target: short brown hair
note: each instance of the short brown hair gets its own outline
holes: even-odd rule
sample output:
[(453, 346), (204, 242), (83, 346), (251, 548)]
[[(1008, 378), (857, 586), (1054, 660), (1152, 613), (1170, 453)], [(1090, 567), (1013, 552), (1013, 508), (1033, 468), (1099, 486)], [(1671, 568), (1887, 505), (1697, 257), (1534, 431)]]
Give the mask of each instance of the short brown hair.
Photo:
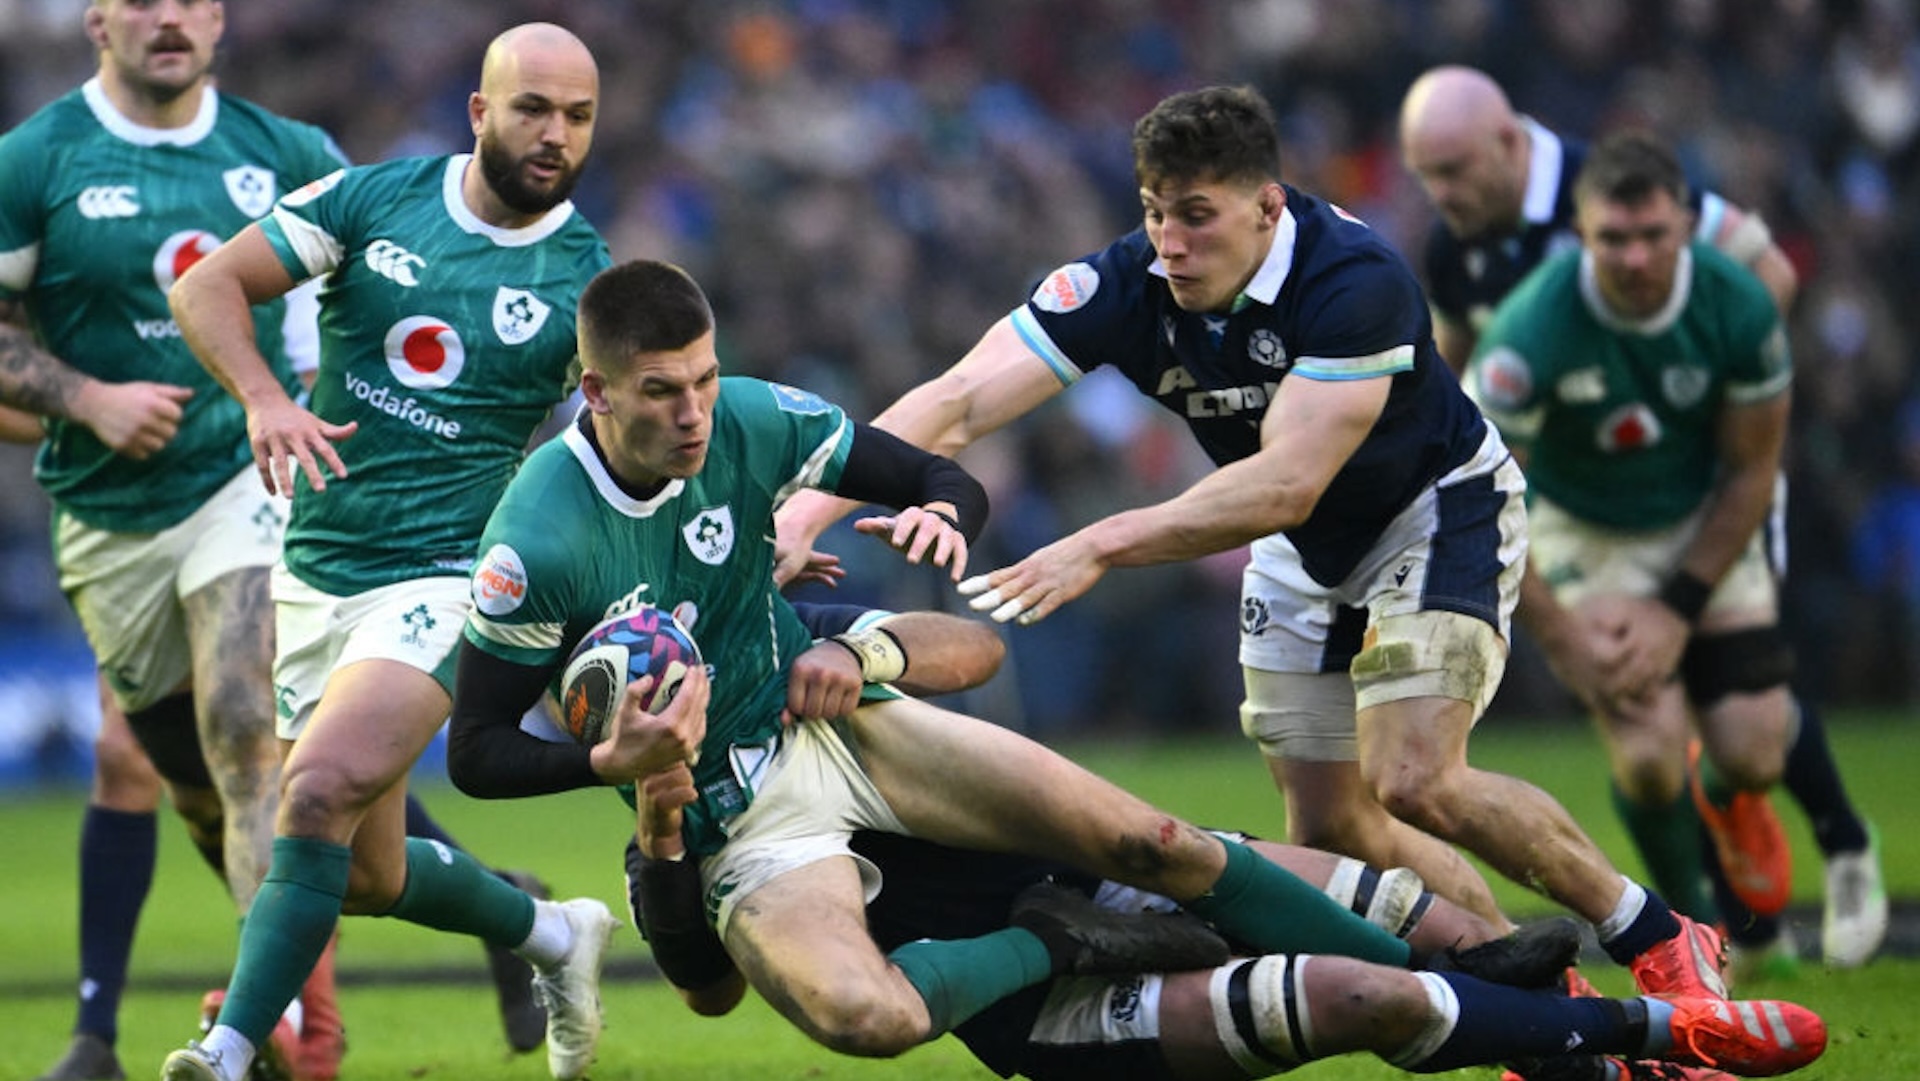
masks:
[(1275, 117), (1269, 103), (1251, 86), (1215, 86), (1168, 96), (1135, 123), (1132, 139), (1136, 178), (1142, 187), (1152, 189), (1169, 180), (1267, 181), (1279, 179), (1280, 159)]

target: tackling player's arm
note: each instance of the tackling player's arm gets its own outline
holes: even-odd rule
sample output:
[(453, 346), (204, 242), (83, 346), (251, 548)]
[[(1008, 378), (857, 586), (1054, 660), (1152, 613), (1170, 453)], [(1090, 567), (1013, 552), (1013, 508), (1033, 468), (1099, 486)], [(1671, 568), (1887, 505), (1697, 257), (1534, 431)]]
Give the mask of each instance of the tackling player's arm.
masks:
[[(895, 434), (908, 443), (949, 458), (979, 438), (1031, 411), (1066, 386), (1041, 358), (1025, 345), (1007, 316), (991, 327), (963, 358), (941, 374), (906, 393), (871, 422), (873, 427)], [(778, 551), (775, 578), (782, 586), (793, 580), (806, 565), (813, 543), (826, 528), (859, 505), (856, 501), (817, 491), (802, 491), (787, 501), (776, 517)]]
[(262, 480), (269, 491), (292, 495), (292, 464), (297, 463), (315, 492), (327, 487), (323, 467), (341, 479), (348, 473), (332, 443), (350, 437), (358, 424), (335, 425), (325, 422), (294, 402), (256, 345), (252, 306), (282, 296), (296, 284), (256, 222), (195, 264), (169, 291), (169, 304), (185, 340), (201, 364), (244, 406), (248, 419), (249, 442)]
[(1017, 564), (962, 583), (962, 593), (976, 594), (971, 604), (976, 610), (991, 611), (994, 620), (1033, 623), (1086, 592), (1109, 568), (1185, 561), (1234, 547), (1305, 523), (1332, 480), (1366, 438), (1383, 410), (1392, 385), (1391, 377), (1323, 381), (1304, 377), (1297, 371), (1282, 381), (1262, 421), (1262, 446), (1255, 454), (1220, 467), (1168, 501), (1111, 515), (1027, 556)]
[(25, 316), (19, 301), (0, 300), (0, 404), (18, 412), (4, 419), (4, 436), (8, 441), (38, 442), (43, 435), (37, 416), (60, 417), (86, 426), (111, 450), (128, 458), (143, 459), (164, 448), (173, 438), (184, 415), (184, 405), (194, 394), (190, 388), (151, 382), (108, 383), (86, 375), (38, 347), (22, 324)]

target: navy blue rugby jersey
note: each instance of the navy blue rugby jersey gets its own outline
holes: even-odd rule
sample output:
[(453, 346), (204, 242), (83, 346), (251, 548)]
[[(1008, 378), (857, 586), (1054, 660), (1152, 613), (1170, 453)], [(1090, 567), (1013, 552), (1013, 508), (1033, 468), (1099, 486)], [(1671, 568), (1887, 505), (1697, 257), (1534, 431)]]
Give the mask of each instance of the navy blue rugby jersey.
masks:
[[(1574, 185), (1589, 152), (1586, 142), (1562, 137), (1534, 121), (1521, 118), (1531, 137), (1532, 150), (1521, 227), (1514, 232), (1463, 240), (1449, 231), (1443, 220), (1436, 219), (1429, 232), (1423, 256), (1426, 285), (1434, 307), (1448, 319), (1470, 328), (1477, 335), (1482, 332), (1501, 300), (1531, 272), (1554, 254), (1580, 246), (1575, 227)], [(1724, 223), (1729, 206), (1721, 196), (1694, 185), (1689, 188), (1689, 205), (1696, 215), (1695, 237), (1712, 243)]]
[(1287, 205), (1268, 257), (1227, 314), (1186, 312), (1175, 303), (1144, 229), (1138, 229), (1103, 250), (1051, 273), (1012, 319), (1023, 340), (1068, 384), (1103, 363), (1117, 368), (1143, 392), (1182, 418), (1217, 465), (1249, 457), (1260, 448), (1260, 424), (1280, 381), (1287, 376), (1331, 380), (1391, 377), (1393, 383), (1381, 418), (1332, 483), (1307, 521), (1286, 533), (1314, 580), (1331, 587), (1344, 579), (1399, 512), (1436, 480), (1473, 457), (1485, 438), (1486, 425), (1434, 348), (1428, 304), (1409, 266), (1389, 243), (1343, 210), (1288, 186)]

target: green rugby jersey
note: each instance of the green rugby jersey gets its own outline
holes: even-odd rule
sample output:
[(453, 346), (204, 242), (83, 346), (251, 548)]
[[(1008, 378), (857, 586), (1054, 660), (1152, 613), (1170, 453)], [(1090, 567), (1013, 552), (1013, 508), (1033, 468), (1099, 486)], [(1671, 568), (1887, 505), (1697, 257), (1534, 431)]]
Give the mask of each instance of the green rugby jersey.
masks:
[[(181, 129), (142, 128), (114, 110), (96, 78), (48, 105), (0, 139), (0, 297), (23, 300), (38, 338), (48, 351), (76, 369), (107, 382), (150, 380), (193, 388), (178, 436), (160, 452), (140, 462), (116, 455), (80, 424), (49, 417), (35, 474), (57, 505), (92, 527), (118, 532), (152, 533), (183, 520), (251, 461), (243, 410), (192, 356), (168, 310), (166, 293), (180, 274), (224, 240), (269, 211), (278, 196), (340, 168), (345, 160), (324, 132), (208, 89), (197, 117)], [(289, 389), (297, 386), (283, 336), (284, 302), (254, 308), (260, 350)]]
[(773, 584), (773, 511), (802, 486), (830, 489), (839, 482), (854, 428), (840, 409), (805, 391), (743, 377), (722, 379), (705, 467), (694, 477), (673, 481), (644, 501), (623, 493), (577, 424), (532, 454), (491, 517), (473, 577), (475, 607), (464, 634), (476, 647), (518, 665), (553, 668), (553, 692), (572, 646), (595, 624), (645, 603), (673, 612), (699, 644), (713, 681), (706, 737), (695, 777), (703, 798), (688, 811), (688, 845), (703, 855), (719, 848), (718, 819), (744, 809), (753, 764), (761, 761), (780, 728), (787, 673), (795, 657), (811, 645), (811, 636)]
[(590, 279), (611, 263), (605, 242), (566, 202), (530, 225), (512, 231), (485, 224), (464, 204), (459, 185), (471, 155), (407, 159), (335, 173), (283, 199), (262, 228), (295, 280), (324, 275), (319, 314), (320, 358), (310, 408), (326, 421), (360, 425), (337, 449), (350, 474), (315, 493), (302, 476), (296, 485), (284, 562), (302, 581), (340, 596), (426, 575), (468, 573), (487, 516), (522, 460), (532, 432), (568, 389), (578, 297)]
[(1584, 252), (1568, 251), (1540, 267), (1502, 302), (1478, 344), (1466, 380), (1471, 394), (1509, 442), (1528, 451), (1528, 487), (1585, 521), (1608, 528), (1635, 531), (1668, 527), (1698, 509), (1712, 489), (1718, 472), (1717, 425), (1724, 407), (1767, 400), (1788, 390), (1792, 376), (1789, 350), (1774, 302), (1757, 278), (1706, 243), (1695, 241), (1682, 253), (1673, 297), (1667, 307), (1644, 321), (1627, 321), (1604, 306)]

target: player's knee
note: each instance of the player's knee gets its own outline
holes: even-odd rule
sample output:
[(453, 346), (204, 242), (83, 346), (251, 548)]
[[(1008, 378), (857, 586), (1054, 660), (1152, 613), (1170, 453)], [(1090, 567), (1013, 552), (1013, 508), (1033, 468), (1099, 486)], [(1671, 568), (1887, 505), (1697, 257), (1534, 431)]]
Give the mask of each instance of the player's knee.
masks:
[(1362, 773), (1377, 800), (1390, 816), (1441, 837), (1451, 836), (1453, 799), (1452, 790), (1462, 772), (1451, 763), (1410, 755), (1399, 755), (1390, 759), (1362, 761)]
[(281, 810), (282, 832), (294, 836), (327, 837), (341, 833), (340, 826), (357, 818), (381, 793), (381, 788), (337, 762), (307, 762), (290, 766), (282, 779)]
[(801, 1024), (818, 1043), (836, 1052), (860, 1057), (885, 1058), (899, 1055), (921, 1043), (927, 1035), (908, 1004), (896, 1001), (889, 996), (840, 989), (833, 996), (816, 996), (813, 1002), (803, 1007), (806, 1013)]
[(150, 811), (158, 804), (162, 778), (127, 726), (121, 725), (104, 725), (93, 742), (94, 764), (93, 803), (124, 811)]

